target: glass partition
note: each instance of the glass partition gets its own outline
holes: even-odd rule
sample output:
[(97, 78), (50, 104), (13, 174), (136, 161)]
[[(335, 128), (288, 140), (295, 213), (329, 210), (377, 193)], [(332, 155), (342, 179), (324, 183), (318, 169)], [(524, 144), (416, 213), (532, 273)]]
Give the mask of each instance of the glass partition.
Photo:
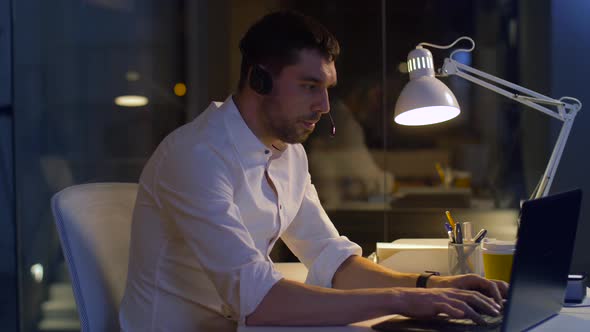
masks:
[[(389, 1), (233, 0), (211, 1), (58, 0), (54, 1), (13, 1), (14, 140), (16, 197), (16, 218), (19, 230), (20, 316), (22, 331), (48, 331), (59, 322), (61, 330), (79, 330), (79, 321), (49, 203), (55, 193), (71, 185), (92, 182), (136, 182), (147, 159), (166, 134), (195, 117), (213, 100), (222, 101), (235, 89), (239, 75), (240, 57), (237, 45), (248, 26), (264, 14), (280, 8), (295, 9), (319, 19), (341, 42), (342, 53), (337, 63), (338, 85), (330, 92), (331, 110), (337, 129), (336, 138), (329, 138), (330, 122), (323, 117), (311, 138), (305, 143), (313, 182), (329, 215), (342, 210), (355, 210), (359, 219), (382, 211), (385, 221), (391, 209), (446, 207), (513, 207), (525, 193), (520, 159), (519, 112), (496, 96), (457, 78), (445, 79), (458, 98), (463, 112), (455, 121), (424, 128), (401, 127), (393, 123), (393, 105), (408, 77), (405, 61), (408, 52), (422, 41), (446, 44), (465, 34), (476, 39), (476, 50), (460, 60), (498, 76), (517, 81), (515, 27), (518, 17), (513, 3), (508, 1)], [(388, 227), (385, 223), (370, 230), (357, 223), (347, 235), (358, 242), (375, 243)], [(437, 170), (437, 164), (455, 180), (444, 186)], [(447, 51), (433, 51), (436, 66), (440, 66)], [(291, 259), (281, 253), (277, 260)]]
[[(63, 259), (49, 204), (51, 196), (67, 186), (90, 182), (136, 182), (145, 162), (162, 138), (186, 120), (185, 97), (173, 88), (178, 84), (185, 84), (184, 2), (178, 1), (156, 1), (63, 0), (59, 1), (14, 1), (14, 102), (17, 214), (19, 224), (21, 317), (23, 331), (49, 331), (59, 322), (64, 329), (78, 326), (75, 307), (68, 282), (69, 278)], [(144, 102), (132, 105), (117, 97), (140, 96)]]
[(12, 55), (10, 51), (12, 46), (12, 22), (10, 14), (11, 4), (10, 0), (0, 0), (0, 226), (1, 230), (0, 235), (0, 295), (0, 326), (8, 331), (17, 330), (18, 300), (18, 283), (17, 260), (16, 231), (14, 188), (14, 161), (13, 138), (13, 123), (14, 110), (12, 96)]

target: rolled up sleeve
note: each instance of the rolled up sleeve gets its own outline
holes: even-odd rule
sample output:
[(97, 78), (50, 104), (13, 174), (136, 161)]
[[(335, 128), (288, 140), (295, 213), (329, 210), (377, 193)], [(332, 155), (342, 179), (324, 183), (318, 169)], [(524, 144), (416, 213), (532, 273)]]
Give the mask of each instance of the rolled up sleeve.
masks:
[(338, 232), (322, 207), (315, 188), (308, 175), (308, 182), (300, 209), (292, 222), (281, 236), (285, 243), (309, 270), (306, 283), (323, 287), (331, 288), (334, 274), (341, 264), (349, 257), (353, 255), (362, 255), (362, 248), (344, 236), (340, 236)]
[(232, 316), (244, 325), (246, 316), (253, 312), (273, 285), (283, 277), (261, 253), (257, 248), (241, 217), (239, 207), (234, 203), (232, 181), (229, 177), (228, 167), (222, 158), (207, 148), (196, 147), (189, 156), (177, 154), (170, 156), (163, 162), (157, 177), (158, 201), (171, 223), (182, 235), (200, 265), (214, 285), (221, 298), (232, 311)]

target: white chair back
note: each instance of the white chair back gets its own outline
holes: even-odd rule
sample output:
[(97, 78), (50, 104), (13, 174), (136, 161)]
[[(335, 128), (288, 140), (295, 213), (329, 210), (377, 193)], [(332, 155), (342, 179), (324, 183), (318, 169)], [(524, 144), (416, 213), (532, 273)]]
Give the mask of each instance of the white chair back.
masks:
[(100, 332), (105, 331), (119, 331), (118, 316), (119, 305), (123, 296), (127, 276), (131, 223), (138, 185), (134, 183), (92, 183), (72, 186), (55, 194), (51, 201), (52, 209), (66, 262), (71, 276), (73, 290), (80, 318), (82, 331)]

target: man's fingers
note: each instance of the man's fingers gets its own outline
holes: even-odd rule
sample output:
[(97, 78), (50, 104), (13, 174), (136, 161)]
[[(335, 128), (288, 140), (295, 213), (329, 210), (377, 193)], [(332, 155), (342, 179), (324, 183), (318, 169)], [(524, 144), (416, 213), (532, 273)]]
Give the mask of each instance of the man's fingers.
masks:
[(485, 313), (489, 315), (497, 315), (498, 311), (503, 308), (493, 299), (480, 292), (471, 290), (467, 290), (451, 289), (451, 292), (447, 295), (465, 302), (469, 302), (475, 305), (480, 311)]
[(467, 318), (472, 320), (477, 324), (484, 324), (486, 323), (484, 319), (469, 305), (465, 302), (460, 300), (451, 298), (448, 303), (451, 306), (458, 310), (463, 312), (464, 314), (463, 316), (455, 317), (457, 316), (452, 316), (450, 317), (457, 318)]
[(509, 285), (507, 282), (500, 280), (491, 280), (495, 283), (499, 290), (501, 294), (502, 298), (506, 299), (508, 297), (508, 293)]
[(481, 300), (490, 305), (497, 311), (500, 311), (502, 308), (501, 301), (500, 303), (496, 302), (496, 300), (481, 293), (480, 292), (474, 291), (473, 293), (477, 295)]
[(449, 304), (444, 302), (440, 302), (435, 304), (435, 309), (438, 313), (442, 313), (448, 315), (449, 317), (456, 318), (464, 318), (465, 314), (462, 310), (456, 308)]
[[(499, 315), (501, 307), (493, 298), (487, 296), (482, 292), (474, 290), (467, 290), (452, 288), (440, 288), (429, 292), (425, 290), (412, 290), (407, 293), (417, 296), (410, 298), (414, 304), (409, 308), (408, 312), (402, 314), (409, 316), (422, 318), (433, 317), (439, 314), (445, 314), (453, 318), (464, 318), (473, 320), (476, 324), (485, 324), (485, 320), (481, 317), (480, 313), (495, 316)], [(495, 289), (499, 292), (499, 288)]]
[(494, 299), (497, 304), (501, 306), (503, 302), (502, 299), (507, 297), (508, 284), (502, 281), (496, 280), (491, 280), (487, 279), (477, 276), (473, 275), (469, 275), (469, 277), (474, 277), (471, 289), (476, 290)]
[(496, 303), (493, 299), (486, 296), (478, 292), (474, 291), (464, 291), (458, 295), (458, 299), (459, 299), (466, 303), (471, 307), (479, 312), (490, 315), (494, 316), (498, 316), (500, 314), (499, 311), (501, 309), (500, 305)]
[(509, 284), (504, 281), (500, 280), (487, 280), (487, 285), (486, 290), (488, 294), (486, 294), (490, 296), (503, 308), (504, 299), (506, 299), (508, 295)]
[(502, 299), (503, 297), (500, 290), (499, 289), (498, 285), (494, 282), (488, 282), (488, 289), (489, 289), (491, 294), (490, 294), (493, 299), (500, 305), (502, 304)]

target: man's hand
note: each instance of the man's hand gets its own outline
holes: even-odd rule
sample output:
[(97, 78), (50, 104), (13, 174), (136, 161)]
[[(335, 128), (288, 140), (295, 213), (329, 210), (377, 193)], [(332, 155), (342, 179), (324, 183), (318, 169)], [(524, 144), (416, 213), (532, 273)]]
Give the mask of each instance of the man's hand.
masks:
[(500, 280), (490, 280), (475, 274), (469, 274), (465, 275), (449, 276), (443, 277), (437, 276), (433, 276), (428, 279), (427, 288), (451, 288), (477, 291), (485, 295), (494, 299), (496, 303), (502, 306), (503, 301), (502, 300), (506, 298), (508, 293), (509, 284)]
[(500, 305), (495, 302), (492, 298), (488, 297), (477, 291), (465, 290), (453, 288), (436, 288), (432, 289), (416, 288), (395, 288), (394, 304), (395, 312), (408, 317), (421, 318), (431, 318), (441, 314), (445, 314), (452, 318), (457, 318), (461, 319), (466, 318), (473, 320), (476, 324), (484, 324), (485, 322), (479, 314), (485, 314), (493, 316), (499, 315)]

